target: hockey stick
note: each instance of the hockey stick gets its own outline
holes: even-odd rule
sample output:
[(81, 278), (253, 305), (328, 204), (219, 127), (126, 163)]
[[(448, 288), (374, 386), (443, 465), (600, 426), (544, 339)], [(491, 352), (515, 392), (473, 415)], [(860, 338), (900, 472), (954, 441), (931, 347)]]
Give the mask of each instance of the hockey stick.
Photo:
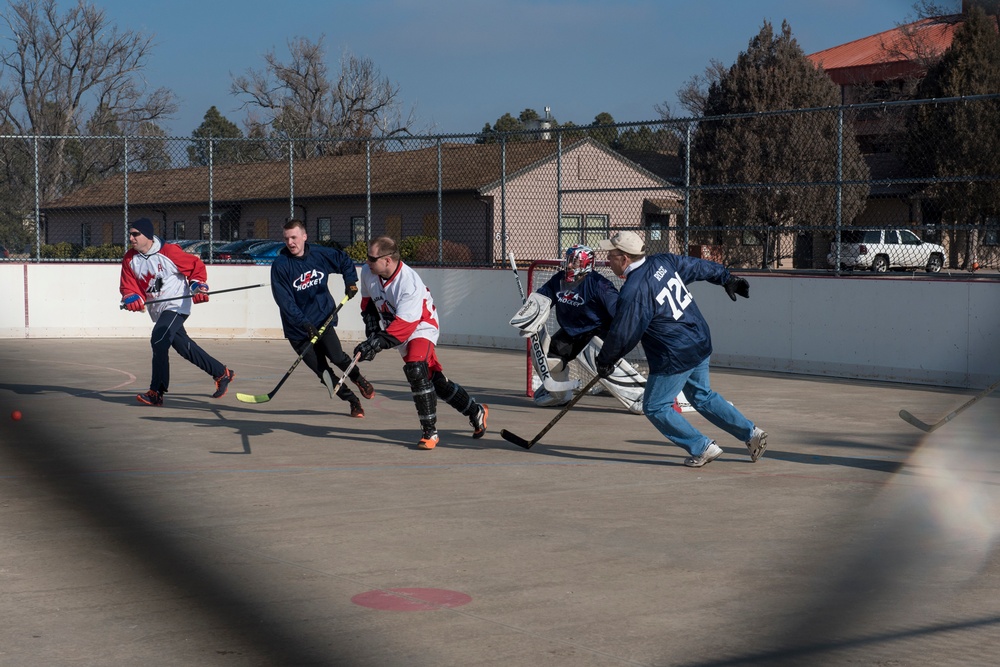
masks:
[[(208, 296), (212, 296), (225, 293), (267, 286), (267, 283), (224, 289), (210, 292)], [(159, 303), (180, 299), (191, 298), (193, 294), (191, 295), (185, 295), (154, 300), (144, 302), (145, 305), (149, 305)], [(127, 307), (123, 303), (119, 308), (123, 310)]]
[(264, 403), (270, 401), (289, 377), (302, 360), (306, 353), (322, 336), (332, 321), (349, 299), (349, 297), (345, 295), (335, 310), (327, 319), (318, 330), (316, 335), (305, 345), (295, 361), (278, 383), (269, 393), (261, 395), (254, 395), (241, 393), (237, 393), (237, 399), (242, 402), (249, 403)]
[(514, 444), (527, 450), (531, 448), (563, 417), (601, 378), (595, 375), (593, 379), (563, 407), (561, 411), (530, 441), (528, 441), (521, 437), (503, 428), (500, 433), (501, 437)]
[(331, 397), (336, 395), (337, 392), (341, 386), (348, 378), (349, 373), (350, 373), (360, 360), (360, 352), (354, 356), (354, 357), (351, 363), (343, 372), (343, 374), (335, 385), (330, 389)]
[(900, 410), (899, 415), (903, 420), (920, 429), (926, 432), (931, 432), (942, 426), (963, 411), (978, 401), (991, 393), (1000, 385), (1000, 381), (997, 381), (934, 424), (928, 424), (918, 419), (906, 410)]
[[(542, 348), (537, 334), (532, 334), (530, 338), (530, 347), (545, 389), (551, 393), (558, 392), (572, 391), (580, 386), (579, 380), (570, 380), (562, 382), (555, 380), (549, 372), (545, 354)], [(521, 283), (513, 252), (508, 255), (523, 305), (527, 301), (525, 293)]]

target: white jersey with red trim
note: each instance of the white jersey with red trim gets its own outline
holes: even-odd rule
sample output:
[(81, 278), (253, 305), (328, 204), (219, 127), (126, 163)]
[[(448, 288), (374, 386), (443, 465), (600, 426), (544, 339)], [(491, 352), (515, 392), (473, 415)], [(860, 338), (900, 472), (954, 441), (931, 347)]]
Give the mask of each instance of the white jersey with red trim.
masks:
[(192, 299), (188, 298), (191, 294), (189, 281), (206, 282), (207, 272), (204, 264), (197, 255), (186, 252), (177, 245), (162, 242), (158, 237), (154, 237), (152, 247), (144, 254), (132, 249), (128, 250), (122, 261), (120, 291), (123, 297), (136, 293), (146, 301), (171, 298), (175, 300), (149, 305), (145, 308), (154, 323), (163, 311), (174, 311), (186, 315), (191, 312)]
[[(431, 293), (414, 270), (401, 261), (392, 276), (384, 280), (372, 272), (367, 264), (361, 267), (359, 284), (362, 299), (368, 299), (375, 305), (383, 324), (383, 330), (404, 343), (421, 337), (436, 345), (439, 334), (439, 320)], [(405, 344), (398, 348), (401, 354), (405, 354)]]

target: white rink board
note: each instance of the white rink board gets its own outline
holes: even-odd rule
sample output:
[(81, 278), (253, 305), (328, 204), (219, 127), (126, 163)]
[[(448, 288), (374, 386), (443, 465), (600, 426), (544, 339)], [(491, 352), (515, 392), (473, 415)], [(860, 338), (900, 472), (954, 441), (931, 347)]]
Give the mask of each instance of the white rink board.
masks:
[[(890, 277), (834, 277), (748, 274), (752, 298), (732, 303), (721, 288), (702, 282), (690, 287), (710, 326), (714, 342), (713, 366), (973, 388), (983, 388), (1000, 378), (1000, 282), (941, 279), (919, 281)], [(151, 324), (146, 314), (119, 310), (118, 264), (44, 264), (2, 263), (0, 269), (0, 338), (148, 337)], [(442, 344), (524, 350), (524, 342), (507, 323), (521, 303), (510, 269), (417, 269), (433, 293), (442, 321)], [(196, 338), (281, 338), (280, 320), (268, 286), (216, 296), (207, 304), (196, 306), (186, 328)], [(209, 266), (209, 283), (213, 290), (269, 282), (268, 266)], [(338, 333), (347, 342), (362, 340), (364, 329), (356, 299), (342, 309)], [(330, 289), (339, 300), (344, 286), (336, 277)]]

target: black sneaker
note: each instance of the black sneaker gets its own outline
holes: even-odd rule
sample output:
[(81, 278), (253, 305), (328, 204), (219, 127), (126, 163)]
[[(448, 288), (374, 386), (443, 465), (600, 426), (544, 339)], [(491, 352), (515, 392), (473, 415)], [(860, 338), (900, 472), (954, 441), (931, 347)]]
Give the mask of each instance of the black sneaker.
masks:
[(468, 419), (474, 430), (472, 437), (475, 439), (481, 438), (486, 432), (487, 428), (488, 406), (484, 404), (480, 404), (480, 410), (473, 416)]
[(163, 398), (161, 393), (151, 389), (145, 393), (141, 393), (136, 396), (137, 401), (146, 405), (155, 406), (159, 407), (163, 405)]
[(373, 385), (363, 376), (359, 374), (355, 380), (352, 380), (359, 390), (362, 396), (366, 399), (373, 399), (375, 392)]
[(221, 398), (226, 394), (228, 387), (235, 377), (235, 373), (227, 368), (226, 368), (223, 375), (213, 379), (215, 379), (217, 389), (212, 395), (213, 398)]

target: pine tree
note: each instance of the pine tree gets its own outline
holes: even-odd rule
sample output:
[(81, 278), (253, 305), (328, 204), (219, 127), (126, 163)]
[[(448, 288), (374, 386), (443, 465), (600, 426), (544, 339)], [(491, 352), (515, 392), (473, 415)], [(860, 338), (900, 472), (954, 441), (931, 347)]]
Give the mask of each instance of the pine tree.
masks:
[[(916, 175), (942, 178), (961, 177), (958, 182), (931, 183), (925, 190), (943, 216), (967, 227), (967, 233), (951, 229), (952, 265), (958, 265), (957, 248), (964, 246), (962, 268), (969, 268), (975, 257), (979, 233), (990, 217), (995, 220), (1000, 212), (1000, 183), (996, 180), (1000, 172), (1000, 101), (994, 99), (942, 104), (929, 104), (918, 107), (914, 115), (908, 153), (911, 167)], [(918, 88), (918, 98), (929, 99), (1000, 93), (1000, 38), (996, 16), (989, 16), (979, 7), (973, 7), (965, 23), (956, 30), (952, 44), (937, 64), (930, 69)], [(994, 180), (970, 180), (970, 176), (989, 177)]]
[[(192, 139), (196, 140), (187, 148), (189, 161), (194, 166), (205, 166), (209, 164), (209, 139), (242, 139), (244, 135), (239, 127), (224, 117), (214, 105), (204, 115), (202, 124), (192, 132)], [(214, 165), (222, 164), (237, 163), (247, 161), (241, 156), (244, 148), (241, 142), (227, 141), (213, 141), (211, 158)]]
[[(754, 234), (739, 233), (745, 243), (752, 237), (765, 246), (761, 266), (766, 267), (778, 259), (776, 230), (785, 227), (833, 227), (836, 222), (837, 192), (833, 186), (818, 187), (805, 184), (837, 180), (838, 144), (838, 118), (835, 110), (773, 114), (734, 118), (724, 118), (736, 114), (830, 107), (840, 104), (838, 86), (809, 62), (785, 21), (777, 36), (767, 21), (729, 69), (711, 84), (705, 101), (704, 118), (698, 125), (692, 148), (692, 183), (702, 186), (714, 186), (692, 196), (692, 209), (704, 225), (724, 227), (753, 227)], [(852, 134), (844, 132), (842, 180), (867, 180), (868, 171)], [(843, 187), (841, 200), (842, 222), (847, 225), (863, 207), (868, 191), (866, 186)]]

